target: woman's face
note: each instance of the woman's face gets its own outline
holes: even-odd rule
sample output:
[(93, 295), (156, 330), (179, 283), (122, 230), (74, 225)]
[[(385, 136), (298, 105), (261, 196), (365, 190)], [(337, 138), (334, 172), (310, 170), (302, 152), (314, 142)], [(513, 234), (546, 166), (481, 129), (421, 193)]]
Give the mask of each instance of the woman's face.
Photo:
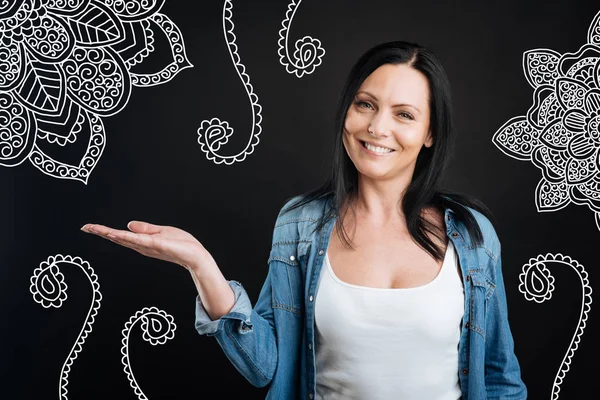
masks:
[[(422, 146), (430, 147), (433, 143), (430, 131), (429, 87), (427, 79), (422, 73), (406, 65), (383, 64), (367, 77), (358, 90), (353, 103), (347, 111), (344, 127), (343, 141), (346, 151), (360, 174), (373, 179), (391, 179), (408, 174), (409, 180), (413, 173), (417, 158)], [(364, 146), (365, 141), (375, 146), (393, 150), (383, 153), (371, 151)]]

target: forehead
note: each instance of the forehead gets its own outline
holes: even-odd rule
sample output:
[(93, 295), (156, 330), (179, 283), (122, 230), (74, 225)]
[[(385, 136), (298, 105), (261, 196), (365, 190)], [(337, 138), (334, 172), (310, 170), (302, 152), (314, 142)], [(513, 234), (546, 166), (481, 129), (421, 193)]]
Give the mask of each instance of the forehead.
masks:
[(422, 106), (428, 103), (429, 93), (429, 84), (427, 79), (423, 73), (409, 66), (403, 64), (399, 65), (388, 64), (384, 64), (371, 73), (360, 86), (359, 91), (364, 90), (374, 95), (380, 101), (390, 101), (394, 104), (403, 102), (416, 103)]

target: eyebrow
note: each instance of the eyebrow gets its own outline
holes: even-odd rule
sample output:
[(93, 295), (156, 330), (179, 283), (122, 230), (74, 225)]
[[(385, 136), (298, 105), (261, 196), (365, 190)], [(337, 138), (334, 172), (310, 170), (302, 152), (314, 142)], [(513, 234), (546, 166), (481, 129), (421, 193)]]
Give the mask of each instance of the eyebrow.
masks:
[[(407, 103), (402, 103), (400, 104), (396, 104), (391, 106), (393, 107), (406, 106), (410, 107), (414, 109), (421, 114), (421, 111), (415, 106), (411, 104)], [(376, 101), (378, 101), (378, 99), (372, 94), (367, 91), (361, 90), (363, 91), (359, 91), (355, 94), (359, 95), (357, 94), (363, 93), (371, 97)]]

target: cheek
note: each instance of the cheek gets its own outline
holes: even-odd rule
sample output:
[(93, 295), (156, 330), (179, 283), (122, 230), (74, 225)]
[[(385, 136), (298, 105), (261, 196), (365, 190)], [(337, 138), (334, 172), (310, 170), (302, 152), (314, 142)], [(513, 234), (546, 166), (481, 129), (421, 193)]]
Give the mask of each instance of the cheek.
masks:
[(353, 134), (360, 130), (364, 128), (365, 123), (363, 118), (358, 114), (354, 112), (349, 111), (346, 115), (344, 126), (346, 130), (349, 134)]
[(400, 135), (399, 141), (405, 144), (406, 147), (414, 147), (420, 149), (426, 139), (426, 135), (420, 127), (419, 128), (415, 127), (415, 129), (408, 129), (400, 130), (401, 134)]

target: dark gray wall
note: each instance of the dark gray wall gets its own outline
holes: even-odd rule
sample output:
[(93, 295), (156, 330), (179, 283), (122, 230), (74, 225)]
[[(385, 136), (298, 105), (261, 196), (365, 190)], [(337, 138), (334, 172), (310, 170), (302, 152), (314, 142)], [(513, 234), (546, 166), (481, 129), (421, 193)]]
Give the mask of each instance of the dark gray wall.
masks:
[[(0, 113), (31, 127), (22, 159), (0, 158), (0, 397), (4, 399), (57, 399), (61, 371), (84, 326), (93, 327), (72, 364), (67, 385), (69, 399), (137, 399), (120, 359), (124, 325), (145, 307), (155, 307), (171, 316), (177, 327), (171, 340), (156, 346), (142, 340), (142, 319), (132, 327), (128, 347), (131, 372), (148, 399), (243, 397), (264, 398), (266, 390), (252, 387), (229, 362), (214, 338), (199, 337), (194, 328), (195, 286), (184, 268), (147, 258), (133, 251), (78, 231), (84, 223), (92, 222), (123, 229), (130, 219), (180, 227), (196, 236), (216, 259), (227, 279), (241, 280), (254, 303), (267, 273), (267, 261), (274, 220), (285, 199), (320, 185), (328, 172), (335, 101), (353, 61), (376, 42), (401, 39), (427, 44), (443, 61), (453, 85), (459, 139), (451, 167), (443, 182), (446, 187), (479, 196), (495, 213), (501, 246), (510, 322), (530, 399), (549, 399), (560, 388), (560, 398), (579, 398), (594, 392), (592, 347), (598, 334), (593, 314), (582, 313), (596, 278), (598, 232), (591, 207), (571, 203), (553, 212), (538, 212), (535, 189), (543, 173), (531, 163), (508, 157), (491, 139), (497, 131), (511, 118), (525, 115), (532, 105), (534, 91), (524, 75), (522, 61), (524, 51), (545, 47), (558, 53), (575, 52), (588, 41), (588, 28), (600, 8), (597, 2), (552, 1), (305, 1), (298, 8), (290, 28), (290, 52), (294, 42), (307, 34), (320, 41), (325, 51), (321, 65), (301, 78), (287, 71), (278, 59), (279, 31), (286, 16), (288, 1), (233, 1), (236, 46), (261, 109), (259, 142), (243, 160), (228, 165), (208, 158), (198, 142), (198, 130), (204, 120), (227, 121), (234, 132), (216, 153), (225, 156), (242, 152), (259, 125), (252, 126), (259, 109), (250, 105), (246, 87), (240, 81), (223, 37), (223, 1), (184, 2), (167, 0), (160, 11), (180, 29), (191, 68), (182, 69), (171, 79), (159, 85), (131, 88), (131, 95), (112, 107), (94, 106), (78, 97), (73, 74), (65, 73), (65, 85), (55, 91), (46, 104), (27, 103), (27, 90), (36, 84), (25, 77), (5, 78), (0, 84)], [(85, 62), (75, 57), (82, 48), (122, 50), (118, 44), (85, 46), (83, 34), (73, 38), (70, 58), (35, 53), (35, 42), (26, 43), (10, 25), (10, 5), (3, 15), (4, 54), (13, 54), (12, 69), (24, 74), (32, 68), (46, 68), (57, 74)], [(74, 179), (60, 179), (36, 168), (33, 141), (44, 153), (64, 163), (78, 164), (88, 146), (90, 120), (103, 123), (106, 144), (86, 184)], [(63, 262), (56, 264), (67, 286), (67, 298), (35, 302), (34, 274), (56, 255), (79, 257), (90, 265)], [(139, 17), (138, 28), (154, 17), (154, 51), (141, 63), (132, 67), (130, 79), (158, 71), (172, 60), (169, 43), (158, 28), (156, 16)], [(51, 124), (61, 119), (51, 108), (61, 104), (61, 90), (66, 92), (65, 102), (82, 110), (82, 127), (75, 141), (63, 147), (44, 139), (44, 128), (64, 137), (74, 130), (77, 122), (63, 120), (63, 125)], [(552, 299), (539, 304), (519, 291), (519, 277), (532, 258), (542, 256), (542, 264), (536, 267), (540, 300), (544, 287), (554, 276)], [(580, 341), (561, 385), (553, 383), (575, 336)], [(79, 15), (51, 10), (45, 15), (75, 29)], [(0, 116), (0, 130), (16, 135), (20, 125), (8, 125)], [(98, 312), (89, 326), (86, 320), (90, 306)], [(101, 293), (101, 308), (94, 308), (93, 293)], [(561, 254), (560, 261), (545, 262), (548, 254)], [(118, 2), (106, 1), (114, 15)], [(44, 290), (53, 291), (48, 274)], [(96, 292), (88, 277), (97, 276)], [(578, 324), (587, 319), (585, 329), (577, 331)], [(119, 31), (106, 31), (107, 40)], [(587, 270), (589, 281), (581, 280)], [(154, 320), (166, 322), (155, 313)]]

